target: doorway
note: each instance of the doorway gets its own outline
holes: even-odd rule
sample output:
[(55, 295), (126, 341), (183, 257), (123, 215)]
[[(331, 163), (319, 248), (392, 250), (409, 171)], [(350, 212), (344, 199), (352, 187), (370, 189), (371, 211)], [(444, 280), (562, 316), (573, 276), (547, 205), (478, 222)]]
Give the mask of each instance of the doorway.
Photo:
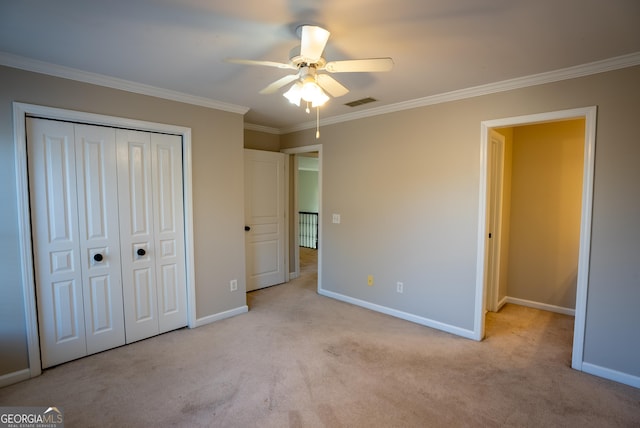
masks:
[[(290, 254), (292, 271), (289, 278), (295, 278), (299, 276), (301, 271), (301, 251), (315, 251), (317, 263), (317, 289), (321, 290), (322, 254), (322, 186), (322, 144), (314, 145), (282, 150), (282, 152), (291, 155), (292, 165), (290, 179), (293, 183), (292, 187), (290, 209), (290, 221), (289, 225), (290, 231)], [(301, 249), (300, 244), (300, 199), (299, 195), (300, 183), (298, 170), (300, 162), (300, 158), (311, 156), (318, 160), (313, 162), (315, 164), (314, 169), (317, 169), (317, 234), (318, 248), (315, 250)], [(315, 260), (312, 256), (310, 260)]]
[[(484, 336), (485, 312), (488, 306), (487, 299), (497, 299), (499, 292), (495, 289), (496, 281), (490, 278), (495, 277), (491, 268), (496, 261), (494, 256), (499, 255), (493, 248), (489, 240), (495, 237), (491, 229), (492, 219), (490, 211), (492, 206), (491, 191), (491, 143), (491, 136), (494, 129), (579, 119), (584, 119), (584, 151), (581, 193), (578, 262), (576, 276), (575, 313), (572, 364), (573, 369), (582, 370), (587, 289), (588, 283), (588, 261), (589, 257), (593, 184), (596, 107), (577, 109), (508, 118), (481, 122), (481, 151), (480, 198), (476, 300), (475, 329), (476, 339), (481, 340)], [(496, 304), (492, 302), (489, 307)]]
[(308, 273), (317, 272), (317, 252), (320, 244), (318, 236), (318, 200), (319, 196), (318, 191), (318, 152), (311, 152), (309, 153), (302, 153), (294, 155), (297, 166), (297, 186), (298, 240), (299, 261), (300, 275), (302, 276)]

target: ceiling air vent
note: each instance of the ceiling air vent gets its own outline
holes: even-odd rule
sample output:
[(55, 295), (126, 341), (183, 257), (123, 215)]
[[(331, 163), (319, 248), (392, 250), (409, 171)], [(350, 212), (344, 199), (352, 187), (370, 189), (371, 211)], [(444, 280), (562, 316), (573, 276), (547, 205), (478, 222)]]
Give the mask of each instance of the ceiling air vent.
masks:
[(350, 107), (354, 107), (373, 102), (377, 101), (376, 99), (369, 97), (365, 98), (364, 98), (347, 103), (345, 103), (345, 105)]

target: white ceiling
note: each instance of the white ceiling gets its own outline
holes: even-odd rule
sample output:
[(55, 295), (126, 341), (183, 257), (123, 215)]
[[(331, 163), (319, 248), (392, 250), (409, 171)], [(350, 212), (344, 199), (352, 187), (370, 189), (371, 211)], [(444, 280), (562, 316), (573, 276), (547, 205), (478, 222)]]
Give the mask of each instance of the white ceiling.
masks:
[[(629, 54), (640, 52), (640, 0), (266, 0), (1, 0), (0, 5), (0, 54), (0, 63), (12, 65), (26, 59), (110, 77), (249, 108), (244, 121), (252, 124), (284, 130), (315, 119), (280, 95), (286, 88), (273, 95), (259, 95), (259, 90), (291, 71), (274, 68), (246, 66), (224, 62), (226, 57), (287, 62), (289, 52), (299, 41), (294, 28), (301, 24), (318, 24), (332, 32), (324, 56), (328, 60), (391, 56), (396, 64), (388, 73), (345, 73), (332, 75), (351, 91), (347, 95), (330, 100), (321, 110), (321, 117), (326, 118), (418, 99), (452, 91), (565, 68)], [(353, 108), (342, 104), (365, 97), (375, 97), (377, 102)]]

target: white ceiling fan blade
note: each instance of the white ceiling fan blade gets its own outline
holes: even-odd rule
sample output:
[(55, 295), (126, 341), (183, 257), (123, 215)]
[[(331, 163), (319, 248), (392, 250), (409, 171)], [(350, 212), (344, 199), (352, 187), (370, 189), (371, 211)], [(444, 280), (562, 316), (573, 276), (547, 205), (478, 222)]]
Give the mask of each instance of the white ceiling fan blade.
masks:
[(266, 66), (279, 68), (284, 69), (296, 69), (296, 67), (291, 64), (287, 63), (282, 63), (271, 61), (250, 60), (244, 59), (237, 59), (231, 58), (224, 61), (231, 63), (247, 65)]
[(344, 95), (349, 92), (349, 90), (329, 75), (323, 74), (318, 74), (317, 77), (318, 84), (332, 96), (337, 97)]
[(288, 75), (283, 77), (272, 83), (260, 91), (260, 94), (270, 94), (275, 92), (282, 87), (291, 82), (299, 78), (297, 74), (292, 75)]
[(306, 62), (311, 63), (315, 63), (321, 58), (322, 54), (329, 37), (330, 32), (320, 27), (304, 25), (306, 26), (302, 26), (301, 35), (301, 51), (300, 53)]
[(382, 72), (391, 70), (394, 64), (392, 59), (387, 57), (388, 58), (382, 58), (360, 59), (355, 60), (333, 61), (329, 62), (325, 65), (324, 69), (332, 73), (349, 72)]

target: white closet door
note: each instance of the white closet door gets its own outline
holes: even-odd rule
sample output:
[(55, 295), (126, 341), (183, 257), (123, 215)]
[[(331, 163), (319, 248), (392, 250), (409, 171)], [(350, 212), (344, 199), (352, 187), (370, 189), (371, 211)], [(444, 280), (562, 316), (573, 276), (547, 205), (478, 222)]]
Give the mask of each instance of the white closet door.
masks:
[(29, 170), (37, 296), (43, 367), (47, 367), (185, 326), (187, 321), (181, 137), (47, 120), (27, 118)]
[(185, 248), (184, 239), (183, 189), (182, 174), (182, 146), (181, 137), (172, 135), (151, 134), (153, 203), (155, 239), (154, 251), (156, 267), (159, 331), (164, 332), (176, 329), (187, 325), (186, 296)]
[(121, 276), (116, 163), (115, 130), (107, 127), (75, 125), (75, 142), (80, 250), (82, 266), (84, 307), (87, 353), (91, 354), (125, 344), (125, 338)]
[(157, 302), (154, 258), (156, 257), (153, 236), (153, 199), (151, 165), (151, 134), (137, 131), (116, 130), (118, 166), (118, 189), (120, 197), (120, 214), (122, 268), (126, 340), (129, 343), (159, 334), (157, 310)]
[(47, 120), (27, 118), (28, 160), (34, 259), (40, 333), (42, 366), (47, 367), (84, 356), (87, 352), (85, 336), (82, 283), (82, 265), (78, 235), (74, 130), (73, 124)]

